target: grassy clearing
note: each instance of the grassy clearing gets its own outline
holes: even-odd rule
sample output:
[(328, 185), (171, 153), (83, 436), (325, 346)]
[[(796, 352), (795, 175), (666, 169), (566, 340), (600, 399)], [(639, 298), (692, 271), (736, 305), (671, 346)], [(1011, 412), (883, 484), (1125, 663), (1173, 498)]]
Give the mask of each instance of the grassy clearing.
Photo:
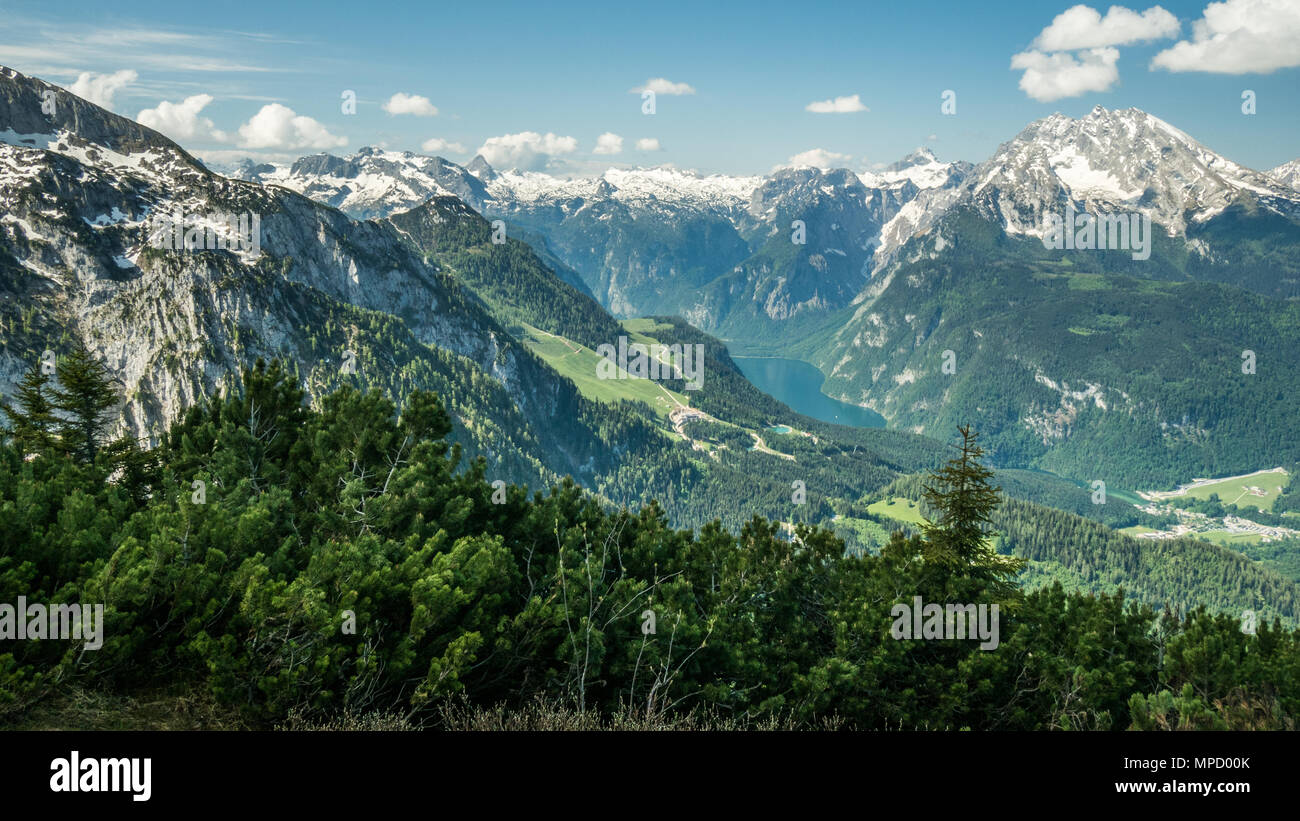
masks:
[[(584, 396), (595, 401), (614, 403), (621, 399), (643, 402), (653, 408), (657, 414), (665, 418), (676, 406), (672, 399), (689, 406), (689, 398), (679, 393), (665, 389), (656, 382), (645, 379), (599, 379), (597, 367), (603, 358), (591, 349), (562, 337), (550, 334), (525, 324), (526, 337), (524, 341), (528, 348), (564, 377), (572, 381)], [(650, 344), (656, 341), (648, 337), (634, 339), (630, 332), (628, 339)]]
[(1135, 506), (1147, 504), (1145, 500), (1132, 491), (1119, 488), (1107, 488), (1108, 495)]
[[(658, 329), (670, 329), (674, 326), (667, 323), (658, 323), (653, 318), (641, 317), (621, 320), (620, 323), (625, 330), (629, 332), (629, 339), (634, 334), (646, 337), (651, 341), (658, 341), (652, 337)], [(632, 340), (636, 341), (647, 341), (645, 340)]]
[(1139, 525), (1123, 528), (1118, 530), (1119, 533), (1130, 536), (1136, 536), (1143, 534), (1158, 532), (1156, 529)]
[(1167, 500), (1176, 505), (1180, 500), (1189, 498), (1205, 500), (1216, 493), (1224, 507), (1253, 507), (1261, 511), (1269, 511), (1274, 501), (1289, 481), (1290, 477), (1285, 471), (1279, 471), (1227, 478), (1188, 489), (1185, 495), (1171, 497)]
[(885, 516), (896, 521), (917, 525), (921, 524), (925, 521), (916, 502), (900, 497), (891, 497), (890, 499), (882, 500), (869, 505), (867, 509), (871, 513)]
[(1218, 545), (1228, 547), (1234, 547), (1245, 544), (1253, 545), (1262, 543), (1262, 535), (1255, 533), (1230, 533), (1226, 531), (1209, 531), (1196, 534), (1200, 538)]

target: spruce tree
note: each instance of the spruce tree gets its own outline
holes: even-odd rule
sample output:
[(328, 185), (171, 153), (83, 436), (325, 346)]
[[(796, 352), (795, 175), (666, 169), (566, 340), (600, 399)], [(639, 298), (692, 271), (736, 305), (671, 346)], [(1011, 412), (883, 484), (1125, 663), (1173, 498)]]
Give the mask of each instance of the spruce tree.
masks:
[(62, 448), (83, 463), (93, 463), (111, 420), (107, 412), (118, 404), (118, 396), (105, 367), (82, 344), (78, 344), (57, 362), (56, 371), (60, 387), (54, 391), (54, 406), (61, 414), (57, 428)]
[(42, 371), (40, 364), (35, 364), (27, 371), (18, 386), (16, 396), (17, 408), (7, 402), (1, 406), (10, 421), (10, 432), (24, 454), (49, 452), (53, 443), (53, 433), (58, 422), (49, 394), (50, 377)]
[(968, 425), (959, 427), (962, 438), (959, 455), (931, 474), (922, 494), (934, 518), (921, 526), (924, 538), (922, 554), (927, 566), (935, 568), (945, 580), (958, 576), (978, 582), (995, 595), (1007, 595), (1015, 589), (1012, 580), (1023, 564), (1023, 560), (999, 555), (993, 547), (992, 540), (997, 534), (990, 530), (992, 514), (1000, 503), (1000, 487), (993, 486), (990, 481), (994, 473), (981, 462), (984, 452), (977, 444), (977, 435)]

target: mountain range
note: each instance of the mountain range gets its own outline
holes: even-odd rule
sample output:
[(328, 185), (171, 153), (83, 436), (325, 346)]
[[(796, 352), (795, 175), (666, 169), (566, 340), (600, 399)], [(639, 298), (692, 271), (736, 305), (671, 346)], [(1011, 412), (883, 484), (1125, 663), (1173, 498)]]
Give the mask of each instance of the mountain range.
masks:
[[(719, 519), (738, 528), (751, 515), (871, 530), (868, 504), (894, 482), (939, 464), (955, 423), (973, 423), (991, 445), (995, 464), (1015, 474), (1022, 532), (1035, 534), (1034, 571), (1077, 586), (1111, 586), (1117, 580), (1152, 603), (1169, 599), (1234, 606), (1272, 591), (1271, 601), (1300, 602), (1293, 583), (1244, 561), (1239, 553), (1195, 542), (1143, 544), (1107, 529), (1146, 521), (1126, 502), (1086, 505), (1088, 481), (1102, 478), (1116, 487), (1167, 486), (1195, 475), (1218, 475), (1299, 461), (1296, 351), (1300, 351), (1300, 191), (1289, 187), (1284, 166), (1271, 176), (1230, 163), (1157, 117), (1099, 108), (1078, 121), (1054, 115), (1029, 126), (980, 165), (942, 161), (925, 148), (874, 172), (809, 167), (732, 178), (671, 169), (611, 169), (593, 180), (491, 168), (481, 157), (464, 166), (436, 157), (365, 148), (348, 157), (306, 156), (288, 166), (248, 162), (217, 174), (168, 138), (33, 77), (0, 68), (0, 393), (11, 392), (45, 352), (90, 347), (119, 382), (119, 430), (152, 440), (187, 408), (233, 386), (241, 369), (258, 359), (282, 359), (315, 402), (343, 384), (378, 390), (400, 401), (416, 387), (439, 393), (453, 416), (455, 441), (469, 457), (483, 457), (490, 476), (539, 488), (571, 475), (605, 502), (641, 505), (657, 499), (680, 527)], [(745, 380), (730, 353), (773, 353), (815, 363), (827, 378), (823, 391), (884, 415), (889, 431), (842, 427), (799, 415)], [(625, 336), (644, 342), (705, 346), (706, 386), (690, 392), (680, 379), (653, 384), (597, 380), (595, 349)], [(1044, 216), (1068, 209), (1148, 217), (1154, 229), (1150, 259), (1136, 260), (1128, 252), (1051, 250), (1041, 242)], [(165, 248), (157, 224), (180, 214), (230, 247)], [(260, 229), (256, 251), (225, 242), (223, 215), (256, 216)], [(1105, 561), (1076, 550), (1063, 535), (1095, 522)], [(1215, 574), (1246, 573), (1240, 591), (1219, 591)], [(808, 488), (808, 505), (792, 504), (792, 483)], [(1243, 351), (1254, 354), (1258, 371), (1243, 371)], [(54, 92), (57, 112), (44, 114), (45, 93)]]
[[(291, 188), (363, 217), (396, 213), (433, 194), (455, 195), (487, 217), (502, 219), (559, 270), (569, 270), (615, 316), (678, 315), (744, 353), (791, 353), (822, 368), (829, 395), (877, 410), (893, 425), (921, 433), (945, 431), (963, 414), (979, 417), (1006, 464), (1050, 468), (1081, 479), (1085, 467), (1126, 483), (1169, 483), (1181, 476), (1231, 473), (1300, 456), (1293, 415), (1278, 392), (1292, 385), (1285, 371), (1296, 349), (1294, 297), (1300, 296), (1300, 199), (1294, 162), (1260, 173), (1222, 157), (1177, 128), (1138, 109), (1111, 111), (1098, 106), (1079, 120), (1056, 114), (1032, 123), (980, 164), (941, 161), (926, 148), (876, 172), (799, 167), (753, 177), (709, 176), (673, 169), (611, 169), (595, 179), (571, 179), (490, 167), (480, 156), (464, 168), (443, 159), (366, 148), (345, 159), (316, 154), (282, 168), (239, 169), (246, 177)], [(1122, 251), (1050, 251), (1042, 246), (1046, 218), (1069, 211), (1149, 219), (1149, 258)], [(1239, 359), (1249, 349), (1280, 366), (1254, 382), (1240, 379)], [(964, 364), (952, 380), (938, 368), (945, 350)], [(1013, 342), (1026, 336), (1026, 320), (1037, 320), (1023, 351)], [(1160, 326), (1139, 321), (1146, 315), (1168, 317)], [(1204, 394), (1185, 388), (1190, 383), (1213, 387)], [(1202, 304), (1219, 305), (1218, 311), (1187, 310)], [(1139, 445), (1115, 449), (1119, 438)]]

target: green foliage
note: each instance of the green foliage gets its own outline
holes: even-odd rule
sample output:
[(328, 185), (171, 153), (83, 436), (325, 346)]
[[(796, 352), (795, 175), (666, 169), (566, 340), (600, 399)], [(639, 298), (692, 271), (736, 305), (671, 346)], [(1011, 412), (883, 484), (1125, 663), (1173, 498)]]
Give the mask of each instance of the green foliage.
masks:
[[(1176, 241), (1156, 233), (1152, 259), (1136, 262), (1127, 254), (1048, 251), (1036, 239), (1011, 237), (978, 214), (959, 210), (951, 214), (951, 245), (934, 258), (924, 253), (888, 272), (895, 284), (874, 300), (827, 317), (825, 330), (789, 347), (826, 371), (829, 395), (871, 399), (893, 425), (941, 432), (968, 420), (979, 427), (997, 466), (1041, 469), (1084, 482), (1102, 478), (1110, 487), (1163, 488), (1197, 477), (1240, 474), (1300, 459), (1300, 442), (1292, 433), (1300, 423), (1293, 397), (1300, 393), (1294, 352), (1300, 349), (1300, 301), (1267, 297), (1226, 282), (1259, 283), (1263, 277), (1292, 296), (1296, 281), (1253, 259), (1238, 281), (1236, 265), (1219, 265), (1190, 279)], [(849, 343), (868, 332), (867, 317), (880, 354), (870, 367), (835, 367), (848, 355), (858, 356)], [(957, 354), (956, 373), (946, 375), (939, 367), (946, 349)], [(1256, 354), (1257, 373), (1241, 372), (1246, 349)], [(894, 379), (908, 371), (916, 378), (901, 384)], [(1094, 397), (1074, 397), (1095, 387)], [(1213, 310), (1188, 310), (1192, 306), (1214, 306)]]
[[(990, 564), (981, 527), (999, 523), (973, 436), (965, 453), (937, 475), (930, 504), (942, 514), (923, 536), (894, 535), (878, 556), (849, 554), (834, 533), (801, 523), (789, 538), (776, 523), (755, 516), (733, 531), (714, 521), (696, 530), (675, 530), (659, 504), (614, 511), (567, 480), (531, 497), (517, 486), (496, 494), (483, 463), (448, 442), (455, 425), (436, 396), (413, 390), (398, 407), (378, 392), (343, 386), (312, 408), (280, 364), (247, 368), (237, 389), (188, 411), (153, 452), (161, 475), (138, 494), (126, 472), (72, 459), (25, 458), (13, 434), (0, 447), (0, 599), (105, 604), (104, 646), (94, 652), (68, 641), (12, 642), (0, 657), (0, 711), (11, 718), (86, 689), (126, 695), (188, 685), (256, 726), (347, 721), (349, 716), (384, 715), (401, 725), (444, 721), (448, 708), (528, 710), (539, 699), (592, 718), (624, 716), (637, 726), (668, 726), (703, 713), (739, 727), (770, 721), (817, 727), (832, 719), (861, 728), (1081, 729), (1127, 727), (1133, 698), (1185, 687), (1208, 705), (1245, 695), (1248, 705), (1266, 702), (1274, 721), (1291, 721), (1300, 709), (1300, 643), (1278, 621), (1247, 637), (1230, 618), (1195, 610), (1182, 622), (1116, 595), (1068, 594), (1059, 584), (1025, 594), (1000, 584), (1009, 565)], [(892, 606), (920, 595), (931, 601), (1001, 601), (1001, 645), (990, 652), (967, 640), (900, 641), (891, 636)], [(1148, 721), (1161, 705), (1132, 710)]]
[(1013, 588), (1010, 582), (1025, 562), (997, 555), (991, 544), (994, 534), (989, 531), (993, 513), (999, 503), (999, 487), (993, 487), (989, 481), (994, 473), (980, 462), (984, 452), (976, 443), (977, 435), (966, 425), (958, 429), (962, 437), (959, 454), (931, 476), (931, 483), (924, 486), (923, 499), (935, 519), (921, 524), (925, 547), (923, 553), (926, 563), (946, 575), (987, 584), (991, 593), (1000, 598), (1007, 597)]
[(15, 441), (24, 452), (52, 452), (54, 444), (54, 430), (58, 420), (49, 390), (50, 380), (38, 363), (28, 369), (18, 387), (16, 399), (17, 405), (7, 402), (0, 406), (10, 421), (9, 430)]
[(56, 373), (60, 387), (54, 390), (54, 408), (61, 412), (56, 428), (62, 449), (85, 463), (93, 463), (111, 420), (109, 413), (119, 402), (106, 367), (80, 343), (57, 362)]

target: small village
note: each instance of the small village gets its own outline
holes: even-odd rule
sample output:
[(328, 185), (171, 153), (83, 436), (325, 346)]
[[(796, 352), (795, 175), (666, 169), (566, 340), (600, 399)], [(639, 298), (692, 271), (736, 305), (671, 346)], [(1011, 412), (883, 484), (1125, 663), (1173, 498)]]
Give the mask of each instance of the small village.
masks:
[(1217, 517), (1179, 507), (1171, 500), (1188, 497), (1191, 491), (1213, 485), (1240, 482), (1240, 492), (1234, 497), (1220, 500), (1226, 506), (1236, 506), (1246, 499), (1267, 499), (1270, 495), (1268, 490), (1256, 484), (1248, 484), (1251, 478), (1265, 474), (1286, 473), (1280, 468), (1224, 479), (1198, 479), (1173, 491), (1139, 491), (1138, 495), (1148, 503), (1137, 506), (1139, 510), (1153, 515), (1177, 517), (1178, 523), (1167, 529), (1132, 533), (1135, 538), (1165, 540), (1216, 533), (1231, 536), (1258, 536), (1263, 543), (1284, 539), (1300, 537), (1300, 530), (1279, 526), (1261, 524), (1243, 516), (1229, 515)]

